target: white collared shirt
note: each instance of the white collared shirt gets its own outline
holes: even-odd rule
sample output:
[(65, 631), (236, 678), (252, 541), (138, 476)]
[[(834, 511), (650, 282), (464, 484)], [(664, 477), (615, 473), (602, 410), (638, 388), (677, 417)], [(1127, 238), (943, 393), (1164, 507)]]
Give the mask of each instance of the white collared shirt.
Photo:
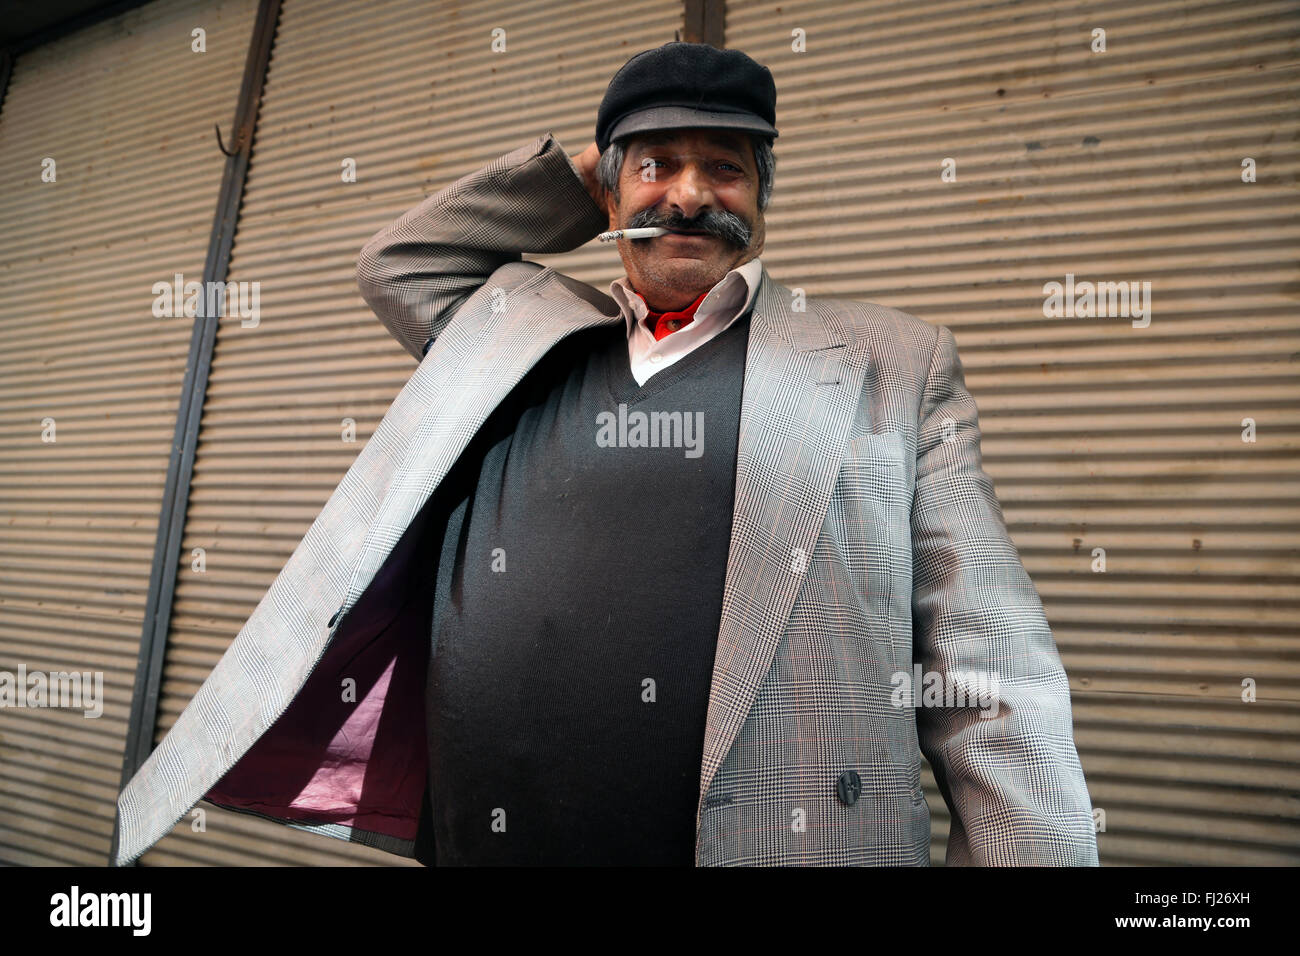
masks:
[(756, 257), (727, 273), (709, 292), (700, 303), (691, 322), (657, 341), (645, 323), (649, 310), (643, 299), (633, 291), (625, 276), (613, 281), (610, 286), (610, 294), (619, 305), (627, 326), (630, 365), (633, 376), (641, 386), (654, 374), (671, 365), (727, 329), (750, 308), (761, 280), (762, 266), (760, 259)]

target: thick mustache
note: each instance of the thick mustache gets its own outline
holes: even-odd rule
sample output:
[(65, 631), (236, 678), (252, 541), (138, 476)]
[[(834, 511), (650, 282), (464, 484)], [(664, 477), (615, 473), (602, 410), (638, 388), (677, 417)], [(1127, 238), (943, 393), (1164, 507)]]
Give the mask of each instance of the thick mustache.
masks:
[(635, 214), (628, 223), (626, 228), (636, 228), (652, 226), (660, 226), (675, 230), (703, 232), (719, 237), (724, 241), (740, 248), (748, 248), (752, 238), (752, 228), (740, 215), (729, 211), (710, 211), (693, 218), (677, 216), (662, 216), (652, 209), (646, 209)]

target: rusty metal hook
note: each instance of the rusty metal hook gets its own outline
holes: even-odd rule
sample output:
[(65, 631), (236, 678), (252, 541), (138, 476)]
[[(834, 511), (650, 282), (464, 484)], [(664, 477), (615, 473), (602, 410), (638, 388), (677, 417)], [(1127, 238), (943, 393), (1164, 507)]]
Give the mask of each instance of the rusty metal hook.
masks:
[(214, 123), (214, 128), (219, 148), (223, 154), (229, 157), (235, 157), (240, 151), (240, 144), (242, 136), (236, 138), (234, 143), (235, 149), (233, 152), (226, 149), (222, 140), (219, 124)]

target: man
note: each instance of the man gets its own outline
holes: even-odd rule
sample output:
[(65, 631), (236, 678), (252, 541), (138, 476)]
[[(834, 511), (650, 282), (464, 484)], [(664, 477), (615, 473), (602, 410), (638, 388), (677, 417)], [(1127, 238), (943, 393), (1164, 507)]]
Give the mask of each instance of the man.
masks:
[[(808, 297), (771, 279), (759, 260), (771, 177), (776, 91), (770, 72), (740, 52), (673, 42), (631, 58), (613, 79), (598, 111), (595, 143), (571, 161), (549, 133), (428, 198), (368, 243), (357, 265), (362, 294), (420, 365), (270, 590), (184, 714), (120, 797), (120, 863), (142, 853), (199, 799), (436, 864), (928, 864), (930, 816), (920, 784), (920, 754), (927, 755), (952, 816), (949, 864), (1097, 864), (1091, 807), (1074, 744), (1067, 682), (1037, 595), (1017, 556), (980, 457), (978, 421), (950, 332), (893, 309), (841, 299)], [(604, 294), (521, 255), (572, 250), (604, 230), (649, 226), (668, 233), (618, 242), (627, 275)]]

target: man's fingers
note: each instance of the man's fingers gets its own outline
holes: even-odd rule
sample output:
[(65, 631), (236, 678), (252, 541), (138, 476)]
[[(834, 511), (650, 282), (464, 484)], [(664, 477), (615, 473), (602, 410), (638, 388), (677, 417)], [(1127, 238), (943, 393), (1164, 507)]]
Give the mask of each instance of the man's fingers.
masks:
[(589, 146), (574, 158), (574, 162), (592, 198), (601, 208), (605, 208), (605, 194), (597, 179), (596, 168), (601, 154), (596, 143), (592, 142)]

